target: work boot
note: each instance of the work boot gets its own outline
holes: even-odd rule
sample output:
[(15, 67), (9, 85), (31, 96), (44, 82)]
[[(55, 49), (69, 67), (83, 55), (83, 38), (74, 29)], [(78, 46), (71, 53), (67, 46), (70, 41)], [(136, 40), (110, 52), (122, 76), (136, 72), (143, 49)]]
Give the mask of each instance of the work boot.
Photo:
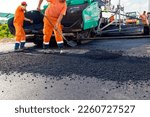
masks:
[(25, 47), (25, 42), (21, 42), (20, 47), (20, 49), (24, 49)]
[(49, 45), (43, 44), (43, 49), (49, 49)]
[(62, 43), (60, 44), (58, 44), (58, 48), (60, 49), (60, 54), (63, 54), (64, 52), (64, 44)]
[(15, 43), (14, 51), (15, 49), (15, 51), (19, 50), (20, 43)]

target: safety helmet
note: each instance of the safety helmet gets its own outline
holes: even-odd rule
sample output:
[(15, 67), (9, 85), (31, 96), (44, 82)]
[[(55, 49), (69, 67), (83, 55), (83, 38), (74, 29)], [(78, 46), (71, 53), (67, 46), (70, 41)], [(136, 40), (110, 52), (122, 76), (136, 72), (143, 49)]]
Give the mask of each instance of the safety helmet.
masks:
[(27, 4), (24, 0), (21, 4), (21, 5), (26, 6), (27, 6)]

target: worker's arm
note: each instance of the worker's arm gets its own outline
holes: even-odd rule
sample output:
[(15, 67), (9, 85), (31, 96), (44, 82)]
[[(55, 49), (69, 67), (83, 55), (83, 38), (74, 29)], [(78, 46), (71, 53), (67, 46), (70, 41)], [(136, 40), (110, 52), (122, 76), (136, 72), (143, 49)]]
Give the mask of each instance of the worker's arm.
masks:
[(27, 21), (31, 23), (33, 23), (33, 20), (26, 18), (23, 20)]
[(60, 14), (59, 18), (58, 18), (56, 23), (55, 28), (58, 28), (58, 26), (61, 22), (63, 18), (63, 14)]
[(40, 7), (43, 1), (44, 0), (39, 0), (39, 1), (38, 5), (37, 10), (40, 11)]
[(63, 18), (63, 14), (60, 14), (59, 18), (57, 19), (57, 23), (61, 23), (61, 22)]
[(58, 26), (58, 24), (60, 24), (62, 20), (64, 15), (66, 15), (67, 6), (66, 3), (60, 14), (57, 20), (57, 22), (55, 26), (56, 29)]

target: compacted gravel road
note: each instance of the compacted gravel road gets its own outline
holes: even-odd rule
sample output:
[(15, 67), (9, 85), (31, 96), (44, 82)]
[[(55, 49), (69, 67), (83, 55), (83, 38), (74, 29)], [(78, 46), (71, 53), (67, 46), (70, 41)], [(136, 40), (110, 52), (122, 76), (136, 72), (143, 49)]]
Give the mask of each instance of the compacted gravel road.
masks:
[(12, 99), (16, 100), (29, 99), (40, 99), (44, 100), (55, 99), (65, 100), (80, 99), (85, 100), (103, 99), (108, 100), (128, 99), (132, 100), (139, 99), (150, 99), (150, 39), (138, 39), (130, 40), (126, 39), (122, 40), (105, 40), (93, 41), (86, 44), (80, 45), (74, 48), (65, 48), (63, 54), (59, 54), (59, 50), (54, 48), (48, 50), (44, 50), (39, 48), (32, 44), (27, 44), (27, 49), (22, 52), (13, 52), (13, 43), (0, 43), (0, 99)]

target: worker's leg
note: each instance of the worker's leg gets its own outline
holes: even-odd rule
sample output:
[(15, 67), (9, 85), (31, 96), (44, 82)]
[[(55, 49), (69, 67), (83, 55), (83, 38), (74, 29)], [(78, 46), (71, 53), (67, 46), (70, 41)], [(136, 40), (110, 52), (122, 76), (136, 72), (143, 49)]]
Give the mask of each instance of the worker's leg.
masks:
[(15, 28), (16, 33), (15, 31), (15, 37), (16, 41), (15, 44), (15, 48), (13, 49), (18, 50), (19, 49), (21, 38), (21, 26), (20, 26), (16, 24), (14, 24)]
[(16, 40), (14, 49), (17, 50), (19, 49), (21, 37), (19, 36), (15, 36), (15, 38)]
[[(56, 42), (57, 42), (58, 48), (60, 48), (60, 49), (63, 48), (64, 45), (63, 38), (62, 38), (62, 35), (60, 33), (62, 33), (62, 27), (60, 23), (57, 28), (58, 28), (59, 32), (54, 30), (55, 38), (56, 38)], [(59, 32), (61, 32), (59, 33)]]
[(21, 32), (22, 36), (21, 34), (21, 43), (20, 48), (23, 49), (25, 47), (26, 39), (25, 33), (23, 28), (22, 26)]
[(51, 36), (52, 36), (53, 28), (50, 24), (46, 18), (44, 18), (44, 25), (43, 32), (44, 36), (43, 39), (43, 48), (45, 49), (49, 48), (49, 44)]

